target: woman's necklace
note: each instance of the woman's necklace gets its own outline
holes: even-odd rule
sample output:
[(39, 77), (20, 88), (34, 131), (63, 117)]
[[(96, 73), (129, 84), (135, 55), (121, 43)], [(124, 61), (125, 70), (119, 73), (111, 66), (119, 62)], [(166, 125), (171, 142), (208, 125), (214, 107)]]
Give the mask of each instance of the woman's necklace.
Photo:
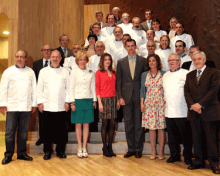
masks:
[(151, 71), (150, 69), (150, 74), (152, 78), (155, 78), (157, 76), (158, 70), (157, 71), (156, 75), (153, 76), (151, 72)]

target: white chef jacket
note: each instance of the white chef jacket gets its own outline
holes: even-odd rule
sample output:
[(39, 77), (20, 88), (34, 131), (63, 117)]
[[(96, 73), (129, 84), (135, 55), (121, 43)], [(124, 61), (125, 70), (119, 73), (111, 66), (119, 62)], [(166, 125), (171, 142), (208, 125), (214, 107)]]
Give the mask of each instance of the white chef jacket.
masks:
[(156, 40), (160, 40), (160, 38), (162, 35), (166, 35), (168, 33), (166, 31), (160, 30), (159, 31), (155, 31), (155, 34)]
[[(97, 37), (99, 42), (100, 41), (101, 41), (105, 44), (106, 37), (102, 36), (103, 35), (98, 35)], [(85, 47), (89, 45), (89, 42), (87, 38), (86, 37), (85, 43)]]
[(117, 51), (114, 58), (114, 68), (117, 68), (117, 64), (118, 60), (123, 58), (127, 56), (128, 56), (128, 54), (127, 50), (123, 47)]
[(71, 102), (75, 102), (75, 99), (80, 99), (93, 98), (93, 101), (97, 101), (96, 93), (95, 88), (95, 74), (92, 70), (87, 68), (85, 70), (81, 70), (79, 67), (71, 71), (70, 78), (70, 100)]
[(146, 44), (147, 42), (146, 36), (146, 32), (143, 30), (137, 30), (131, 29), (126, 32), (129, 34), (130, 34), (131, 38), (135, 40), (136, 42), (137, 47), (139, 48), (142, 44)]
[(105, 37), (107, 37), (112, 36), (113, 38), (114, 34), (113, 31), (115, 27), (116, 26), (109, 27), (111, 26), (107, 26), (101, 29), (101, 35)]
[(187, 54), (189, 54), (189, 49), (193, 44), (194, 46), (194, 42), (192, 36), (188, 34), (182, 34), (178, 36), (177, 34), (176, 36), (172, 38), (170, 43), (171, 49), (173, 53), (176, 53), (175, 46), (175, 44), (177, 40), (181, 40), (185, 42), (186, 44), (187, 51), (186, 49)]
[(39, 104), (43, 103), (44, 107), (43, 111), (58, 112), (65, 111), (65, 103), (69, 103), (70, 102), (69, 97), (69, 72), (64, 68), (62, 67), (54, 68), (50, 67), (46, 67), (40, 70), (38, 81), (37, 90), (37, 104)]
[(128, 30), (132, 29), (133, 26), (132, 23), (128, 23), (126, 24), (122, 23), (118, 25), (116, 25), (122, 28), (123, 30), (123, 34), (126, 34)]
[(89, 58), (88, 67), (93, 70), (94, 73), (97, 73), (95, 72), (99, 69), (99, 65), (98, 67), (100, 60), (101, 56), (100, 56), (97, 54), (94, 55)]
[(106, 48), (106, 52), (110, 54), (112, 57), (114, 59), (116, 52), (123, 47), (123, 45), (122, 40), (118, 41), (117, 42), (115, 38), (114, 40), (112, 40), (109, 42), (108, 43), (106, 46), (108, 46)]
[(181, 58), (181, 61), (180, 68), (184, 62), (192, 61), (190, 57), (191, 56), (189, 56), (185, 54), (185, 56), (184, 54)]
[(164, 74), (163, 79), (164, 97), (166, 102), (165, 109), (165, 117), (172, 118), (186, 118), (187, 116), (187, 112), (188, 110), (184, 95), (184, 87), (186, 79), (186, 75), (188, 74), (188, 70), (186, 70), (181, 68), (177, 71), (173, 72), (169, 71)]
[(1, 79), (0, 90), (0, 106), (5, 106), (7, 107), (7, 111), (20, 111), (18, 112), (25, 111), (31, 111), (32, 107), (37, 107), (36, 98), (36, 79), (34, 71), (30, 68), (26, 66), (23, 68), (18, 68), (14, 65), (4, 71), (4, 72)]
[[(144, 56), (148, 55), (147, 45), (148, 39), (146, 43), (141, 45), (139, 48), (139, 50), (140, 56)], [(161, 49), (159, 47), (159, 43), (155, 42), (156, 46), (156, 50), (155, 51), (158, 49)], [(156, 40), (155, 36), (154, 39), (155, 40)]]
[[(76, 57), (75, 56), (71, 56), (66, 58), (65, 57), (63, 67), (66, 68), (70, 73), (71, 71), (71, 70), (76, 67), (78, 67), (78, 66), (75, 61)], [(71, 69), (69, 68), (70, 66), (71, 68)]]
[(171, 49), (167, 48), (168, 49), (159, 49), (155, 51), (155, 55), (156, 54), (160, 57), (163, 68), (161, 69), (164, 71), (169, 71), (170, 69), (168, 62), (168, 58), (172, 52), (171, 53)]

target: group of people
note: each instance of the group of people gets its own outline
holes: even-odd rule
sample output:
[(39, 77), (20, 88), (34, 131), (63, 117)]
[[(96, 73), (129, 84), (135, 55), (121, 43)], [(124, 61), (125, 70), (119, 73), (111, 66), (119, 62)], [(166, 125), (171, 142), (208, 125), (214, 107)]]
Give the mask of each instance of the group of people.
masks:
[[(39, 118), (39, 134), (40, 138), (35, 145), (44, 145), (44, 160), (50, 160), (52, 151), (52, 143), (56, 144), (56, 153), (59, 158), (66, 158), (65, 147), (68, 136), (66, 129), (66, 119), (71, 116), (71, 123), (75, 124), (75, 128), (78, 145), (77, 157), (88, 157), (87, 144), (89, 133), (89, 124), (95, 121), (94, 113), (95, 109), (99, 110), (98, 116), (102, 122), (101, 134), (103, 145), (103, 155), (107, 157), (117, 156), (112, 149), (112, 145), (115, 128), (115, 120), (119, 114), (124, 118), (126, 138), (129, 151), (123, 156), (127, 158), (133, 156), (141, 159), (143, 149), (144, 129), (149, 129), (149, 133), (152, 153), (150, 159), (155, 159), (157, 154), (156, 145), (157, 133), (159, 141), (159, 159), (164, 160), (165, 128), (168, 133), (168, 143), (170, 150), (170, 156), (166, 163), (172, 163), (181, 160), (180, 153), (180, 143), (184, 144), (183, 149), (184, 162), (189, 165), (188, 170), (198, 169), (205, 167), (205, 158), (209, 161), (213, 173), (220, 174), (217, 139), (218, 128), (217, 123), (220, 119), (220, 110), (217, 96), (220, 85), (220, 76), (213, 61), (208, 61), (205, 54), (193, 41), (192, 36), (184, 32), (184, 25), (174, 17), (170, 19), (170, 28), (167, 32), (160, 29), (160, 21), (152, 18), (152, 10), (145, 10), (146, 21), (142, 23), (139, 17), (134, 17), (129, 24), (130, 18), (128, 13), (123, 13), (120, 20), (120, 9), (116, 7), (106, 16), (106, 23), (102, 23), (103, 13), (99, 10), (95, 15), (97, 21), (90, 26), (90, 33), (85, 41), (85, 45), (82, 49), (79, 44), (73, 44), (72, 50), (68, 48), (69, 38), (66, 34), (61, 35), (59, 39), (61, 46), (53, 51), (49, 45), (44, 45), (41, 50), (43, 58), (33, 63), (33, 70), (24, 65), (28, 58), (27, 51), (19, 50), (15, 55), (16, 65), (9, 67), (2, 75), (0, 87), (0, 112), (4, 114), (7, 110), (6, 129), (6, 152), (1, 164), (7, 164), (11, 162), (14, 153), (15, 133), (18, 125), (18, 137), (17, 158), (29, 161), (33, 159), (26, 154), (26, 147), (27, 131), (31, 113), (38, 108)], [(194, 145), (194, 155), (191, 153)], [(108, 133), (108, 141), (105, 140)], [(192, 161), (193, 155), (195, 159)]]

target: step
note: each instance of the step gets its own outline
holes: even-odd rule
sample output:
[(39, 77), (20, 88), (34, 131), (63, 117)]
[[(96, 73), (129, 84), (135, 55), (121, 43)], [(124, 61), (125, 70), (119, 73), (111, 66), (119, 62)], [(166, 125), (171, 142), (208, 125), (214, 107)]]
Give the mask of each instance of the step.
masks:
[[(102, 147), (103, 147), (102, 143), (98, 142), (92, 142), (87, 144), (87, 147), (89, 154), (102, 154)], [(126, 153), (128, 149), (127, 144), (126, 142), (115, 142), (117, 143), (113, 143), (113, 151), (117, 154), (124, 154)], [(30, 153), (43, 153), (43, 145), (37, 146), (35, 146), (35, 141), (28, 141), (27, 144), (27, 152)], [(66, 154), (75, 154), (77, 153), (78, 145), (76, 142), (68, 142), (66, 146)], [(150, 143), (145, 142), (144, 144), (143, 153), (145, 155), (150, 155), (151, 153), (151, 147)], [(168, 155), (171, 153), (167, 144), (165, 144), (164, 154)], [(159, 150), (159, 145), (157, 143), (157, 154)], [(53, 145), (53, 148), (55, 152), (55, 145)], [(181, 149), (183, 148), (181, 144)], [(181, 152), (182, 154), (182, 151)]]

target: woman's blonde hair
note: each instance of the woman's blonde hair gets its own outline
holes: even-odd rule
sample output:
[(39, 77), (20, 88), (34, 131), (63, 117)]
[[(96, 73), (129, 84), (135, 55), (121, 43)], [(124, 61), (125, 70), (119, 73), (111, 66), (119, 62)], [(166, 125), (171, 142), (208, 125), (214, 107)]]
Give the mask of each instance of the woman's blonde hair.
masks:
[(81, 50), (77, 52), (75, 61), (78, 66), (78, 62), (80, 58), (81, 57), (86, 57), (87, 61), (87, 64), (89, 62), (89, 58), (87, 52), (82, 50)]

